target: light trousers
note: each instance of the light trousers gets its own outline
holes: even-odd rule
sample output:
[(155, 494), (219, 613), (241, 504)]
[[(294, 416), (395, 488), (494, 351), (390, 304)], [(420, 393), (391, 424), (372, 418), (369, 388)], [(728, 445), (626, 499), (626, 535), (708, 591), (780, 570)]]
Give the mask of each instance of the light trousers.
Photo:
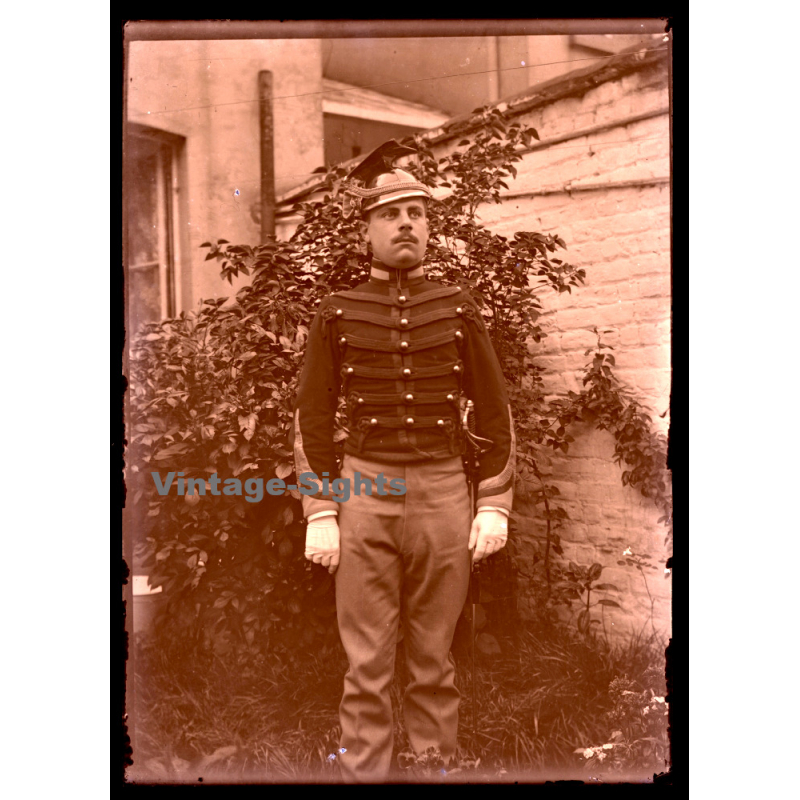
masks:
[[(472, 517), (461, 459), (457, 457), (409, 464), (380, 464), (347, 455), (340, 475), (355, 487), (358, 475), (372, 484), (372, 496), (366, 494), (364, 480), (360, 497), (352, 493), (339, 509), (340, 562), (336, 575), (336, 606), (341, 639), (349, 661), (340, 708), (342, 735), (338, 759), (346, 782), (383, 782), (389, 777), (393, 744), (393, 717), (389, 690), (394, 672), (398, 626), (402, 617), (407, 665), (410, 678), (403, 700), (403, 714), (410, 745), (417, 754), (437, 746), (446, 762), (455, 755), (460, 695), (454, 683), (455, 670), (450, 652), (456, 625), (467, 596), (470, 568), (468, 541)], [(407, 490), (400, 496), (378, 496), (376, 478), (381, 472), (387, 481), (401, 478)]]

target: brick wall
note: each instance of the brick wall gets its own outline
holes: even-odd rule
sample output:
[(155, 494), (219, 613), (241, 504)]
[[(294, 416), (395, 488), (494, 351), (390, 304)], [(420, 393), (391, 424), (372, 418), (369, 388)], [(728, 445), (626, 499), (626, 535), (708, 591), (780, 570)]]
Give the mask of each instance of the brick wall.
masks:
[[(554, 396), (581, 389), (581, 370), (587, 360), (584, 351), (597, 343), (593, 328), (610, 331), (602, 339), (614, 347), (617, 374), (653, 412), (654, 423), (666, 434), (669, 424), (670, 360), (670, 270), (669, 125), (666, 63), (662, 61), (601, 83), (577, 96), (564, 97), (522, 114), (519, 119), (536, 127), (543, 143), (573, 133), (573, 138), (526, 153), (504, 204), (487, 206), (478, 213), (491, 230), (506, 235), (522, 230), (559, 233), (568, 245), (564, 259), (587, 270), (586, 286), (569, 294), (546, 296), (542, 322), (549, 336), (533, 349), (545, 371), (545, 390)], [(567, 558), (584, 565), (597, 561), (605, 566), (601, 580), (615, 584), (621, 593), (611, 595), (623, 608), (597, 607), (593, 613), (605, 612), (604, 623), (609, 636), (632, 632), (669, 631), (671, 578), (665, 573), (665, 529), (656, 522), (660, 515), (651, 502), (621, 482), (621, 468), (613, 462), (613, 435), (583, 426), (572, 433), (576, 439), (567, 456), (553, 456), (551, 481), (558, 486), (570, 518), (559, 531)], [(544, 526), (536, 509), (519, 502), (523, 574), (530, 570), (531, 540), (544, 535)], [(659, 568), (643, 577), (635, 568), (616, 566), (625, 549), (650, 556)], [(455, 142), (451, 139), (436, 146), (442, 153), (452, 149)], [(653, 597), (653, 623), (649, 622)]]

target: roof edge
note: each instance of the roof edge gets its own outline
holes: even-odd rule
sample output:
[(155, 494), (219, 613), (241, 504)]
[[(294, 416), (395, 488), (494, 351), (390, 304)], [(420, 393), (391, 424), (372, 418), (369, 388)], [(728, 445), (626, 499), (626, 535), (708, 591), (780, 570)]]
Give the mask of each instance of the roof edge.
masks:
[[(489, 109), (504, 106), (512, 116), (520, 115), (535, 108), (569, 97), (584, 94), (602, 84), (667, 60), (668, 56), (667, 48), (662, 41), (644, 46), (637, 44), (610, 57), (605, 63), (582, 68), (554, 78), (488, 105)], [(483, 113), (470, 112), (453, 118), (438, 128), (427, 131), (420, 136), (429, 144), (436, 144), (464, 134), (481, 126), (484, 120)]]
[[(569, 97), (583, 94), (605, 83), (668, 60), (668, 49), (661, 40), (645, 45), (637, 44), (608, 58), (605, 63), (585, 67), (554, 78), (487, 105), (490, 109), (505, 106), (512, 116), (517, 116), (541, 106)], [(476, 130), (484, 124), (484, 113), (469, 112), (452, 118), (442, 125), (419, 134), (419, 138), (429, 144), (438, 144)], [(324, 184), (325, 177), (315, 176), (276, 198), (276, 206), (298, 200)], [(358, 156), (339, 165), (346, 168), (356, 164), (363, 156)]]

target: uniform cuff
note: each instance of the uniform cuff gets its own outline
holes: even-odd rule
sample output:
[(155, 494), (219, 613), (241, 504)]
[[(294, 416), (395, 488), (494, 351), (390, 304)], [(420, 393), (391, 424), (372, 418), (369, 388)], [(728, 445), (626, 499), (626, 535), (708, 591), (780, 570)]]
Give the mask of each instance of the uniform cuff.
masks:
[(338, 516), (338, 510), (324, 510), (312, 514), (307, 517), (307, 522), (310, 522), (316, 519), (321, 518), (327, 516)]
[(497, 511), (503, 514), (508, 518), (510, 514), (510, 510), (500, 507), (488, 505), (484, 506), (479, 506), (477, 511)]
[(302, 498), (303, 512), (306, 519), (323, 511), (333, 512), (338, 514), (338, 509), (339, 503), (329, 499), (326, 499), (320, 496), (312, 496), (304, 495)]
[(512, 510), (504, 505), (496, 505), (501, 498), (495, 497), (485, 497), (477, 501), (477, 511), (486, 510), (495, 510), (504, 513), (509, 516)]

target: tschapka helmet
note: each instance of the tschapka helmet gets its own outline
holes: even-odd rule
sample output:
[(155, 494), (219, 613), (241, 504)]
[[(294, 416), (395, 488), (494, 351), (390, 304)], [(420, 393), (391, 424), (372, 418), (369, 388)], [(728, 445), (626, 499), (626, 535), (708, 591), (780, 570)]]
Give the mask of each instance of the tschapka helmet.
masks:
[(399, 157), (416, 153), (414, 149), (400, 145), (396, 140), (389, 140), (371, 152), (347, 175), (343, 198), (343, 213), (346, 219), (356, 213), (363, 214), (372, 209), (388, 203), (413, 197), (431, 198), (432, 194), (429, 188), (405, 170), (394, 167), (394, 161)]

